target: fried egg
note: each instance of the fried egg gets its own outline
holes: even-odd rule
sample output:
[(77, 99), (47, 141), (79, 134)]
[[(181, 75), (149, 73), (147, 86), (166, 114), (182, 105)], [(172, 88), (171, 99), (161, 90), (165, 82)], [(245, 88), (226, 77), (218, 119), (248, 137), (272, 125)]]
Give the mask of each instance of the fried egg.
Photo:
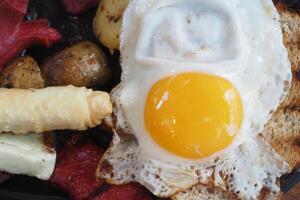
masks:
[(111, 146), (105, 154), (99, 166), (98, 176), (107, 179), (110, 183), (120, 184), (136, 181), (142, 184), (158, 197), (169, 197), (198, 183), (215, 185), (231, 192), (242, 199), (258, 199), (261, 191), (266, 188), (275, 197), (280, 191), (276, 179), (288, 171), (288, 165), (264, 140), (259, 134), (288, 91), (291, 80), (291, 71), (286, 48), (284, 47), (278, 14), (271, 0), (132, 0), (124, 14), (121, 37), (122, 76), (121, 83), (112, 91), (112, 99), (115, 105), (113, 118), (115, 134)]

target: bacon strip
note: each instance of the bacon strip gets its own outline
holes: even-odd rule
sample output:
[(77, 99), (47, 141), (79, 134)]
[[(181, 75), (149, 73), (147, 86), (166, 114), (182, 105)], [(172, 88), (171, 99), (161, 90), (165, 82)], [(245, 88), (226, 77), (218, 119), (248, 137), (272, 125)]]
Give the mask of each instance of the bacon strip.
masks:
[(9, 61), (18, 55), (19, 55), (22, 50), (34, 44), (39, 44), (44, 45), (48, 47), (61, 39), (60, 34), (54, 29), (48, 27), (48, 21), (45, 19), (27, 22), (23, 22), (23, 19), (27, 11), (28, 0), (1, 0), (0, 3), (0, 61), (0, 69)]

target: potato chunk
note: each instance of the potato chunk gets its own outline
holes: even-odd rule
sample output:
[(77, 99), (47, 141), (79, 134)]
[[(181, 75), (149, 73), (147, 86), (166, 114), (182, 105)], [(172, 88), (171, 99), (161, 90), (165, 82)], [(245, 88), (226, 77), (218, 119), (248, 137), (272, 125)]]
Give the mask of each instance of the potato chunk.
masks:
[(105, 84), (110, 78), (110, 70), (108, 66), (107, 58), (103, 52), (98, 46), (91, 42), (87, 41), (83, 41), (67, 48), (58, 53), (52, 57), (48, 58), (42, 65), (42, 74), (45, 80), (46, 86), (56, 86), (73, 85), (79, 87), (83, 86), (91, 88), (96, 86)]
[(25, 57), (21, 57), (16, 59), (6, 67), (5, 68), (0, 76), (0, 83), (1, 87), (12, 88), (43, 88), (44, 86), (44, 81), (42, 78), (41, 73), (39, 67), (37, 63), (32, 57), (27, 56)]
[(96, 15), (94, 19), (94, 32), (96, 36), (102, 44), (112, 50), (118, 50), (120, 41), (119, 40), (120, 30), (121, 32), (122, 20), (123, 14), (128, 4), (129, 0), (102, 0), (99, 5)]

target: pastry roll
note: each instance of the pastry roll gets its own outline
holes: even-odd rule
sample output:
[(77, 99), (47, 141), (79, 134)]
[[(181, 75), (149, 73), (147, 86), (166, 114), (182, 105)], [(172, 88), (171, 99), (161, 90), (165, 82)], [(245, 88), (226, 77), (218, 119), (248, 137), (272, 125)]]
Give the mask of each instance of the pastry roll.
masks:
[(41, 132), (53, 130), (62, 130), (66, 129), (77, 130), (85, 130), (99, 125), (104, 117), (112, 112), (112, 106), (110, 101), (109, 94), (99, 91), (95, 91), (82, 87), (78, 88), (73, 86), (65, 86), (61, 87), (50, 87), (42, 89), (32, 89), (28, 90), (20, 89), (0, 89), (0, 132), (12, 132), (18, 134), (32, 132)]

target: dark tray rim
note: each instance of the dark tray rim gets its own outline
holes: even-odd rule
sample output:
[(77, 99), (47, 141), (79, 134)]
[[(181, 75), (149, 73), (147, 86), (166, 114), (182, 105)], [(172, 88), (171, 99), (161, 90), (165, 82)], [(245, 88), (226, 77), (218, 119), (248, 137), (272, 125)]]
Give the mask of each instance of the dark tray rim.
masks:
[[(1, 185), (0, 188), (0, 199), (11, 200), (71, 200), (71, 198), (67, 196), (61, 195), (49, 195), (37, 194), (33, 194), (22, 192), (15, 191), (11, 189), (1, 188)], [(281, 192), (286, 193), (299, 183), (300, 183), (300, 167), (298, 170), (294, 170), (291, 174), (285, 175), (281, 177)]]

